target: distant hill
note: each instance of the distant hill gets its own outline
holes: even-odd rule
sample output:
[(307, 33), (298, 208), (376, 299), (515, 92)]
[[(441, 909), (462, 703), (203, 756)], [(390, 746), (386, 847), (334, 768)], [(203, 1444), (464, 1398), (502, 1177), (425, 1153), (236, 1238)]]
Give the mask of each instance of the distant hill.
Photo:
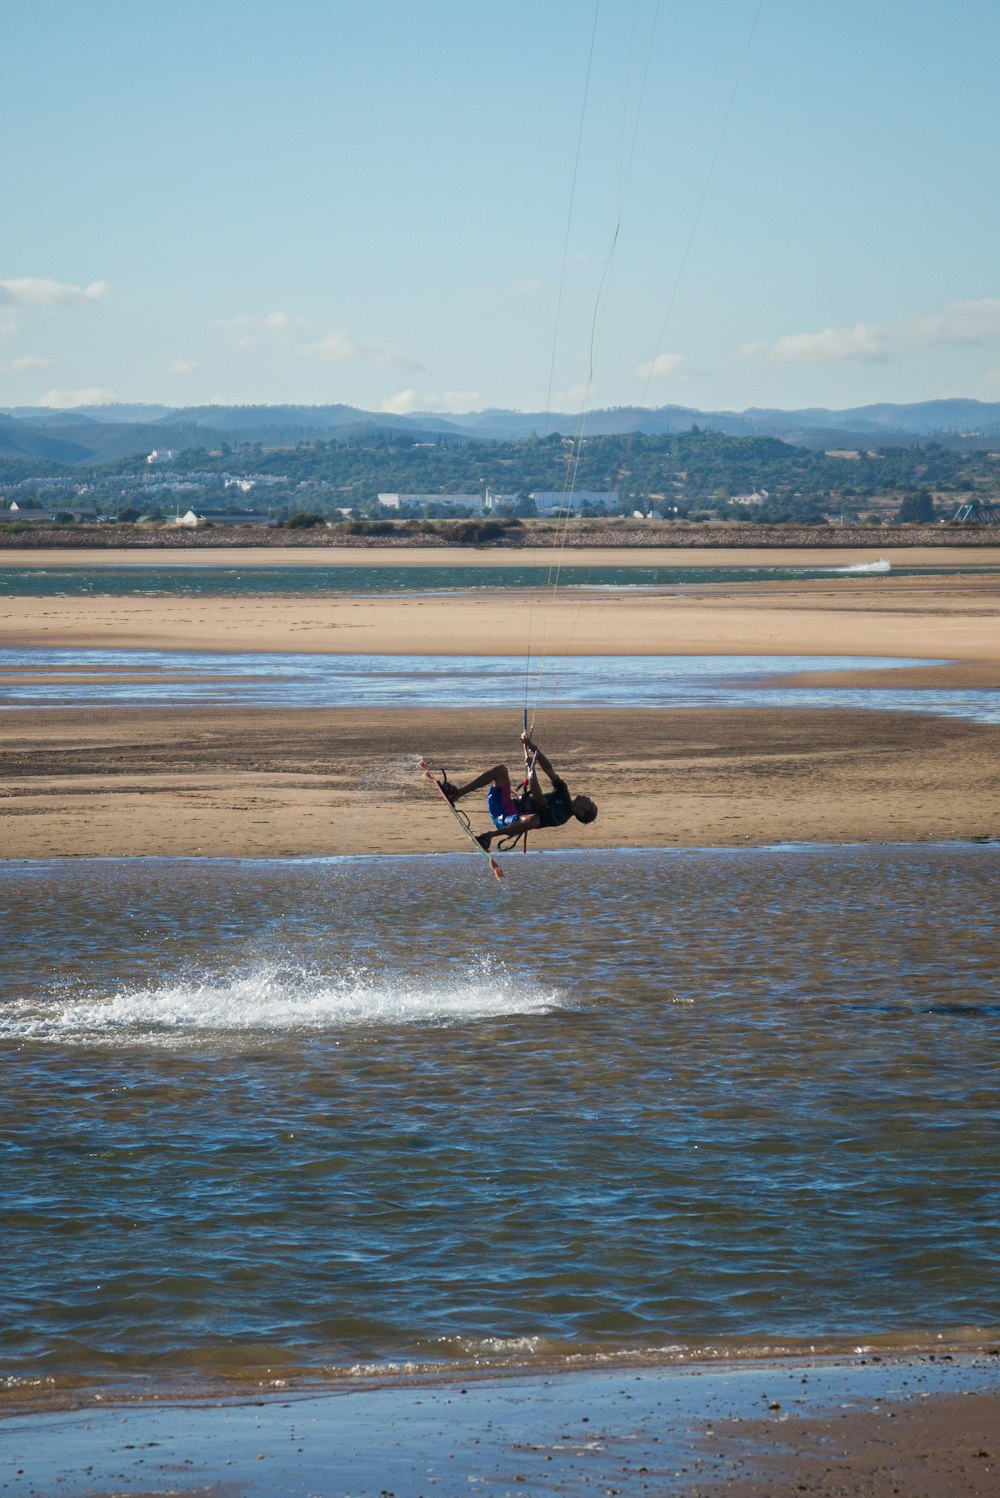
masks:
[(934, 439), (967, 447), (984, 446), (1000, 437), (1000, 403), (988, 403), (957, 398), (902, 405), (886, 403), (840, 410), (817, 408), (789, 411), (750, 408), (742, 415), (754, 433), (780, 436), (799, 445), (815, 447), (824, 441), (826, 446), (851, 447), (867, 438), (870, 445), (906, 445), (916, 438), (924, 440)]
[(90, 455), (87, 446), (63, 437), (54, 437), (37, 428), (12, 418), (0, 415), (0, 454), (16, 458), (48, 460), (57, 464), (73, 464), (88, 460)]
[(743, 414), (748, 420), (793, 421), (807, 428), (837, 428), (877, 434), (889, 430), (928, 436), (939, 434), (964, 435), (997, 435), (1000, 431), (1000, 404), (955, 398), (904, 405), (885, 403), (834, 411), (824, 408), (804, 409), (790, 412), (749, 409)]
[(8, 415), (27, 420), (36, 425), (58, 425), (66, 422), (95, 421), (107, 421), (115, 424), (153, 422), (172, 414), (176, 408), (162, 405), (117, 403), (108, 405), (93, 405), (62, 410), (45, 407), (19, 407), (3, 408)]
[(179, 452), (189, 448), (217, 446), (230, 439), (227, 433), (206, 429), (185, 420), (169, 420), (162, 423), (131, 423), (92, 419), (75, 411), (63, 413), (45, 413), (46, 420), (30, 420), (0, 415), (0, 452), (16, 456), (46, 459), (58, 464), (92, 464), (142, 458), (155, 448), (168, 448)]
[[(907, 446), (917, 439), (960, 439), (969, 444), (1000, 437), (1000, 404), (956, 399), (904, 405), (884, 404), (840, 410), (821, 408), (790, 410), (751, 408), (741, 412), (701, 410), (682, 406), (605, 408), (587, 413), (583, 430), (590, 435), (611, 435), (638, 432), (648, 435), (672, 435), (690, 430), (692, 425), (733, 436), (773, 436), (809, 447), (838, 445), (852, 447), (851, 437), (877, 439), (881, 446), (894, 441)], [(449, 422), (476, 435), (516, 439), (557, 430), (564, 434), (574, 432), (579, 418), (563, 413), (552, 414), (488, 411), (448, 417)]]
[[(728, 435), (747, 436), (768, 435), (809, 447), (829, 446), (833, 436), (839, 445), (851, 446), (850, 437), (908, 444), (915, 439), (944, 438), (987, 441), (1000, 437), (1000, 404), (956, 399), (905, 405), (881, 404), (840, 411), (821, 408), (788, 411), (753, 407), (742, 412), (706, 411), (684, 406), (602, 408), (587, 413), (582, 423), (585, 435), (616, 435), (638, 432), (648, 435), (671, 435), (687, 431), (694, 425)], [(184, 419), (245, 440), (301, 440), (323, 434), (334, 437), (377, 431), (408, 433), (413, 436), (460, 435), (485, 439), (516, 440), (551, 434), (573, 435), (581, 421), (575, 412), (525, 412), (497, 409), (468, 413), (413, 413), (403, 417), (371, 412), (341, 404), (328, 406), (265, 406), (188, 408), (163, 420)]]
[[(524, 440), (534, 436), (573, 435), (582, 423), (574, 413), (523, 412), (500, 409), (458, 414), (424, 413), (397, 415), (367, 411), (342, 404), (169, 407), (154, 405), (104, 405), (61, 411), (38, 407), (9, 408), (0, 419), (0, 453), (66, 464), (113, 462), (143, 456), (154, 448), (186, 449), (252, 442), (269, 448), (297, 443), (401, 434), (417, 441)], [(1000, 404), (952, 398), (906, 405), (885, 403), (840, 410), (817, 408), (794, 410), (751, 408), (741, 412), (700, 410), (683, 406), (605, 408), (587, 413), (582, 424), (585, 435), (676, 435), (695, 427), (731, 436), (769, 436), (808, 449), (908, 446), (933, 439), (953, 448), (974, 449), (1000, 443)]]
[(375, 432), (403, 432), (413, 437), (433, 437), (443, 434), (466, 435), (455, 418), (432, 415), (404, 416), (371, 412), (341, 404), (322, 406), (210, 406), (185, 408), (164, 418), (164, 423), (178, 419), (224, 432), (229, 440), (258, 441), (268, 446), (303, 440), (315, 441), (324, 437), (342, 439), (356, 435), (368, 436)]

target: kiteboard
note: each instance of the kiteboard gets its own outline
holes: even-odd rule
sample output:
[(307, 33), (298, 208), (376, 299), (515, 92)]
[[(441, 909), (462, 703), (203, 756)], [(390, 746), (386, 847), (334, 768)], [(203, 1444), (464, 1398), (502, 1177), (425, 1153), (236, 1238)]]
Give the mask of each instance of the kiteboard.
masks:
[(478, 840), (467, 820), (456, 808), (447, 796), (425, 760), (420, 758), (419, 767), (426, 779), (428, 779), (453, 817), (457, 825), (475, 848), (487, 861), (492, 872), (498, 880), (503, 880), (504, 874), (499, 864), (490, 853)]

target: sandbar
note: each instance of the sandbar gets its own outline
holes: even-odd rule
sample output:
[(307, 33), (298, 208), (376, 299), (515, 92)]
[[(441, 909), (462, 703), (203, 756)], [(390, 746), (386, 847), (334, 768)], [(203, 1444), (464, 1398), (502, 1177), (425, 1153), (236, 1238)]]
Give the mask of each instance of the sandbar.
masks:
[[(520, 712), (495, 710), (271, 710), (104, 707), (93, 710), (11, 710), (0, 714), (0, 819), (5, 857), (158, 856), (282, 857), (465, 852), (468, 845), (416, 768), (421, 753), (457, 780), (505, 758), (518, 770)], [(555, 765), (574, 789), (593, 795), (601, 809), (597, 822), (532, 836), (534, 849), (641, 847), (752, 846), (782, 842), (906, 842), (993, 837), (1000, 803), (1000, 726), (922, 714), (865, 710), (671, 709), (551, 710), (535, 725)], [(464, 801), (476, 831), (488, 826), (482, 794)]]
[[(23, 647), (414, 654), (508, 654), (512, 663), (511, 711), (378, 709), (243, 710), (236, 708), (10, 708), (0, 711), (0, 818), (6, 857), (186, 855), (279, 856), (456, 851), (462, 839), (415, 770), (419, 755), (462, 778), (504, 759), (517, 766), (525, 651), (535, 654), (877, 656), (922, 664), (836, 675), (838, 685), (1000, 688), (1000, 577), (984, 574), (737, 584), (654, 593), (512, 592), (301, 598), (25, 598), (0, 600), (0, 643)], [(542, 704), (535, 733), (572, 788), (594, 795), (603, 812), (589, 829), (575, 823), (535, 845), (566, 847), (753, 846), (777, 841), (872, 842), (994, 837), (1000, 817), (1000, 727), (917, 713), (897, 714), (865, 709), (562, 709)], [(6, 680), (39, 678), (38, 665), (25, 662), (4, 672)], [(63, 660), (53, 679), (72, 680), (75, 667)], [(150, 669), (136, 661), (136, 680)]]
[(0, 645), (10, 647), (99, 648), (257, 652), (508, 655), (519, 664), (528, 655), (856, 655), (1000, 662), (1000, 575), (910, 576), (792, 582), (739, 583), (650, 591), (572, 589), (376, 595), (343, 594), (314, 597), (0, 597)]

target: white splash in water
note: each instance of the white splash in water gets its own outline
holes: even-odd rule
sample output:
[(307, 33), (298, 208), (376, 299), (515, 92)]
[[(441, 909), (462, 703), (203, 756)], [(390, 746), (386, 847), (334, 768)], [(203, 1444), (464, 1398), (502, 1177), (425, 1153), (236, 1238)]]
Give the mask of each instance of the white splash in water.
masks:
[(125, 988), (107, 995), (96, 992), (56, 994), (20, 1002), (0, 1016), (0, 1037), (88, 1045), (173, 1045), (201, 1037), (257, 1037), (287, 1033), (320, 1033), (344, 1029), (466, 1023), (514, 1015), (544, 1014), (560, 1007), (559, 997), (485, 957), (463, 973), (440, 981), (428, 975), (375, 974), (365, 969), (348, 969), (332, 974), (265, 964), (242, 972), (185, 978), (154, 987)]
[(889, 560), (881, 558), (873, 562), (857, 563), (824, 569), (832, 573), (850, 575), (881, 574), (890, 573), (891, 565)]

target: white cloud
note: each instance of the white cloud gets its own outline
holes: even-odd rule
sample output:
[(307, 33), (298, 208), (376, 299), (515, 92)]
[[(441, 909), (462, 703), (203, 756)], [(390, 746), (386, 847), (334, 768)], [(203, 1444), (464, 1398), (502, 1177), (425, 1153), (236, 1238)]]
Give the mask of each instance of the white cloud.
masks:
[(575, 408), (581, 406), (588, 396), (588, 387), (583, 384), (577, 384), (563, 390), (553, 392), (552, 400), (555, 407), (568, 407)]
[(685, 381), (688, 377), (685, 371), (686, 362), (682, 356), (675, 354), (661, 354), (652, 360), (639, 364), (636, 369), (636, 374), (643, 379), (675, 378)]
[(890, 343), (887, 329), (859, 323), (850, 328), (840, 329), (827, 328), (819, 332), (788, 335), (779, 338), (766, 351), (772, 361), (782, 363), (838, 363), (853, 360), (880, 362), (888, 358)]
[(364, 354), (369, 358), (371, 363), (380, 366), (386, 366), (404, 369), (416, 372), (421, 372), (426, 368), (421, 362), (409, 356), (395, 350), (387, 349), (367, 349)]
[[(324, 335), (298, 345), (296, 351), (300, 358), (331, 363), (359, 363), (421, 371), (424, 366), (408, 356), (393, 349), (364, 343), (344, 329), (332, 329)], [(274, 353), (287, 349), (292, 339), (315, 331), (315, 325), (307, 318), (293, 316), (283, 310), (275, 310), (262, 315), (243, 313), (220, 320), (219, 326), (237, 335), (237, 348), (267, 347)]]
[(342, 330), (333, 330), (320, 340), (302, 346), (299, 351), (302, 357), (332, 362), (349, 362), (364, 358), (364, 349), (350, 334)]
[(219, 325), (228, 331), (238, 334), (237, 347), (248, 348), (266, 342), (275, 348), (279, 347), (293, 335), (309, 331), (313, 326), (307, 318), (295, 317), (283, 310), (277, 309), (262, 315), (242, 313), (220, 320)]
[(44, 357), (32, 355), (26, 355), (11, 361), (10, 370), (20, 372), (36, 369), (41, 370), (50, 367), (52, 361)]
[(949, 304), (939, 313), (913, 320), (910, 326), (914, 341), (927, 344), (977, 344), (985, 340), (1000, 336), (1000, 299), (984, 299), (974, 302), (958, 302)]
[(44, 407), (60, 410), (90, 405), (101, 405), (115, 402), (118, 398), (112, 391), (99, 387), (89, 387), (75, 390), (59, 389), (50, 390), (39, 399), (38, 404)]
[(267, 331), (280, 333), (309, 329), (312, 325), (309, 320), (301, 317), (295, 317), (283, 310), (277, 309), (261, 315), (245, 313), (240, 313), (228, 318), (220, 319), (220, 326), (235, 331)]
[(16, 322), (11, 319), (0, 320), (0, 339), (7, 339), (16, 336), (18, 330)]
[(344, 330), (331, 330), (325, 337), (299, 347), (300, 357), (329, 362), (359, 362), (384, 367), (393, 367), (419, 371), (425, 367), (417, 361), (397, 351), (363, 343)]
[(441, 399), (438, 409), (458, 414), (462, 414), (481, 409), (482, 405), (482, 398), (480, 392), (470, 391), (446, 391)]
[(381, 403), (380, 410), (388, 414), (408, 414), (420, 407), (420, 397), (415, 389), (407, 389), (387, 398)]
[(459, 414), (481, 409), (482, 399), (480, 392), (448, 390), (442, 394), (418, 393), (415, 389), (409, 388), (392, 395), (382, 402), (380, 410), (388, 414), (409, 414), (414, 411), (450, 413)]
[(93, 282), (87, 288), (43, 278), (0, 279), (0, 305), (41, 305), (48, 306), (70, 304), (102, 302), (108, 298), (109, 288), (106, 282)]
[(181, 359), (178, 359), (171, 362), (167, 367), (167, 372), (175, 375), (186, 376), (192, 374), (198, 367), (197, 361)]
[(905, 319), (892, 323), (858, 323), (846, 328), (827, 328), (819, 332), (784, 335), (773, 342), (755, 342), (744, 345), (743, 352), (747, 357), (765, 357), (776, 363), (841, 363), (850, 361), (883, 362), (904, 351), (916, 348), (975, 345), (1000, 337), (1000, 299), (987, 298), (974, 302), (950, 302), (938, 313)]

